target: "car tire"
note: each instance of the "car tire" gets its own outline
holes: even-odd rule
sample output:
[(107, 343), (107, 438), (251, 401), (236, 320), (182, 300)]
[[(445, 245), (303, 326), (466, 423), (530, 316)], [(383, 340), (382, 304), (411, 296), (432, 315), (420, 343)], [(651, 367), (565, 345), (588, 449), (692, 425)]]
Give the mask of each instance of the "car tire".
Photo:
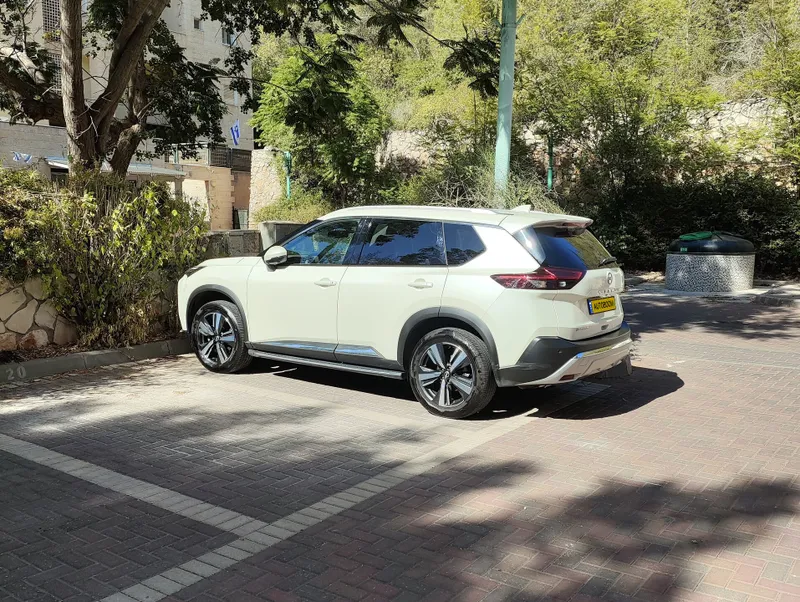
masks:
[(431, 413), (438, 416), (456, 419), (466, 418), (483, 410), (493, 398), (497, 388), (492, 369), (491, 355), (487, 346), (479, 337), (465, 330), (454, 328), (441, 328), (433, 331), (424, 336), (416, 346), (411, 357), (408, 373), (410, 385), (418, 401)]
[(203, 366), (212, 372), (223, 373), (233, 373), (243, 370), (253, 361), (246, 348), (244, 320), (237, 306), (233, 303), (226, 301), (212, 301), (203, 305), (194, 316), (191, 329), (191, 340), (194, 351)]

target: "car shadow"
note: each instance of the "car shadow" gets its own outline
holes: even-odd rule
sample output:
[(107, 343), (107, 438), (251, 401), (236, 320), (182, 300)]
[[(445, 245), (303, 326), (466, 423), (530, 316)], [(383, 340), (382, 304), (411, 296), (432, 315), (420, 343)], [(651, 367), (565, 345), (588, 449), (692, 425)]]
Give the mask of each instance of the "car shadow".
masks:
[[(635, 411), (682, 388), (684, 383), (675, 372), (645, 368), (636, 368), (630, 377), (606, 379), (592, 379), (562, 386), (529, 389), (507, 388), (499, 389), (487, 409), (468, 419), (481, 421), (498, 420), (528, 414), (534, 417), (569, 420), (586, 420), (607, 418)], [(284, 378), (370, 394), (416, 403), (412, 391), (406, 382), (365, 375), (301, 366), (293, 366), (262, 360), (258, 360), (247, 370), (252, 373), (269, 373)]]

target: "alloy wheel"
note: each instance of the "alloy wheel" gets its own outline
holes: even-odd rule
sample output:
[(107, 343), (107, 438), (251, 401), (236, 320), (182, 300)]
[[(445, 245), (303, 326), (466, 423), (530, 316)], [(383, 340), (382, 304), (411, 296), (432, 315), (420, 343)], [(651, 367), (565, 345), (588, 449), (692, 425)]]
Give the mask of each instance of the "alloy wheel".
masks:
[(432, 344), (421, 354), (416, 378), (422, 392), (428, 402), (437, 406), (440, 410), (447, 411), (458, 410), (466, 404), (475, 387), (475, 369), (473, 363), (465, 349), (458, 344), (447, 342), (438, 342)]
[(236, 342), (236, 334), (231, 320), (223, 313), (219, 311), (212, 311), (205, 314), (200, 318), (195, 331), (195, 340), (198, 352), (204, 361), (212, 365), (220, 366), (226, 363), (234, 353)]

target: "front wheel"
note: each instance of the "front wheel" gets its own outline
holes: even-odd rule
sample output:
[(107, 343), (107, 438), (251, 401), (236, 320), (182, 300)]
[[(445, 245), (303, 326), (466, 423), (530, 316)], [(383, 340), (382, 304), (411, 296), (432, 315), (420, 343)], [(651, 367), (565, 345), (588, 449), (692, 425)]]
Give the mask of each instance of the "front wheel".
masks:
[(196, 314), (192, 323), (192, 342), (196, 355), (205, 368), (213, 372), (230, 373), (240, 371), (249, 365), (252, 359), (245, 346), (244, 321), (236, 305), (227, 301), (212, 301), (202, 306)]
[(431, 332), (421, 339), (414, 350), (409, 369), (409, 379), (416, 398), (430, 412), (436, 415), (451, 418), (464, 418), (479, 412), (487, 406), (494, 396), (496, 389), (488, 347), (480, 338), (465, 330), (450, 328), (443, 328)]

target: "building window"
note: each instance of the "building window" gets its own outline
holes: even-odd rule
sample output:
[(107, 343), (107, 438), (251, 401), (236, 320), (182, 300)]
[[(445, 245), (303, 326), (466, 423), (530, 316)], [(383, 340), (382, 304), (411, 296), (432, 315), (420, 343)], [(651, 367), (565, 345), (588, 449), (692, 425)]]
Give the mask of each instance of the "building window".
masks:
[(222, 32), (222, 41), (224, 45), (229, 46), (234, 46), (238, 37), (238, 34), (223, 27)]
[(233, 105), (237, 107), (239, 107), (241, 103), (240, 93), (239, 92), (234, 90), (233, 93)]
[(47, 56), (47, 62), (53, 68), (54, 76), (53, 74), (52, 87), (53, 91), (59, 94), (61, 93), (62, 83), (61, 55), (55, 53), (49, 52)]
[(203, 24), (201, 19), (199, 18), (194, 18), (193, 22), (194, 24), (194, 29), (200, 31), (204, 30), (203, 29)]
[(43, 27), (45, 33), (55, 33), (60, 31), (60, 0), (42, 0), (42, 5)]

